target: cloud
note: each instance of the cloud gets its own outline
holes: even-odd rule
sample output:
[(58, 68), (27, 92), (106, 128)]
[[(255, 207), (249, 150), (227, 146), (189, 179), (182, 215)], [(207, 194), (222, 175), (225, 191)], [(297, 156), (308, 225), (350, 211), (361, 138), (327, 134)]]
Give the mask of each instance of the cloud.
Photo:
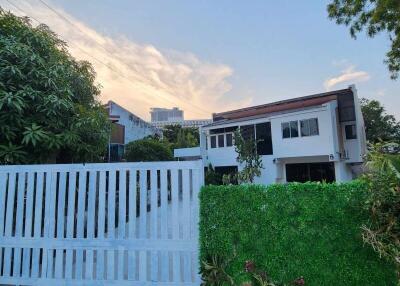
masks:
[[(154, 107), (170, 107), (177, 106), (185, 110), (185, 118), (209, 118), (212, 112), (221, 111), (221, 105), (224, 110), (242, 107), (251, 103), (252, 98), (246, 97), (227, 103), (229, 99), (228, 93), (232, 88), (229, 79), (235, 71), (229, 66), (224, 64), (212, 63), (202, 60), (192, 53), (175, 51), (163, 51), (150, 44), (139, 44), (121, 35), (117, 37), (112, 37), (104, 35), (87, 26), (62, 10), (57, 8), (57, 11), (73, 23), (72, 25), (67, 22), (37, 1), (16, 1), (15, 4), (21, 8), (27, 15), (33, 17), (46, 24), (64, 40), (68, 43), (70, 53), (78, 59), (91, 61), (97, 73), (97, 80), (102, 86), (101, 100), (105, 102), (111, 99), (122, 105), (137, 115), (145, 119), (149, 119), (149, 108)], [(8, 5), (4, 0), (0, 0), (0, 5), (10, 9), (17, 14), (22, 15), (19, 11)], [(55, 7), (51, 2), (51, 7)]]
[[(349, 65), (347, 64), (347, 67), (343, 70), (341, 71), (340, 75), (335, 76), (325, 80), (324, 85), (325, 89), (328, 91), (332, 89), (335, 86), (342, 83), (353, 83), (366, 81), (370, 79), (370, 75), (367, 72), (363, 71), (358, 71), (354, 65)], [(348, 63), (346, 62), (348, 61), (343, 61), (335, 65), (341, 65)]]
[(381, 97), (382, 97), (386, 94), (386, 90), (384, 89), (379, 89), (381, 90), (377, 90), (376, 94)]

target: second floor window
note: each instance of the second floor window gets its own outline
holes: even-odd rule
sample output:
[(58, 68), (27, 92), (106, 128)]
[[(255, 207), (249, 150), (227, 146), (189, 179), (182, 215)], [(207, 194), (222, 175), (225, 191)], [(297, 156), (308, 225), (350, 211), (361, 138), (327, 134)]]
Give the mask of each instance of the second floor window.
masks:
[(233, 146), (233, 134), (231, 133), (227, 133), (226, 136), (226, 146), (229, 147)]
[(282, 138), (292, 138), (297, 137), (299, 136), (298, 127), (298, 121), (291, 121), (289, 122), (283, 122), (282, 125)]
[(346, 139), (357, 139), (356, 125), (354, 124), (350, 124), (352, 125), (346, 125), (345, 127), (345, 131)]
[(317, 118), (310, 118), (312, 119), (308, 119), (302, 120), (300, 121), (301, 135), (302, 137), (319, 135), (318, 120)]
[(224, 147), (224, 134), (220, 134), (219, 136), (218, 134), (218, 146), (219, 148)]
[(216, 144), (216, 136), (211, 136), (210, 139), (211, 143), (210, 141), (211, 148), (216, 148), (217, 147)]

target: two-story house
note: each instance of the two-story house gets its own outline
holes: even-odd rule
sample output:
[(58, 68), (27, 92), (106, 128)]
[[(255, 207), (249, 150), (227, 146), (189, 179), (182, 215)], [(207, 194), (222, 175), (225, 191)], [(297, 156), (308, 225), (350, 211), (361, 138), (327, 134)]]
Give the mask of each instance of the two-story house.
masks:
[(153, 126), (149, 123), (145, 121), (120, 105), (111, 100), (104, 106), (107, 111), (109, 115), (109, 119), (113, 122), (112, 129), (112, 133), (110, 138), (109, 147), (109, 161), (115, 162), (116, 161), (120, 161), (123, 155), (124, 151), (124, 146), (130, 142), (145, 138), (145, 137), (157, 135), (161, 136), (161, 130)]
[[(355, 86), (349, 88), (256, 106), (213, 114), (213, 123), (200, 127), (200, 155), (206, 167), (210, 162), (217, 171), (226, 172), (241, 168), (238, 163), (233, 140), (235, 130), (239, 129), (244, 139), (254, 139), (257, 143), (257, 152), (261, 155), (264, 167), (261, 175), (255, 182), (265, 184), (276, 183), (314, 181), (341, 182), (350, 180), (354, 177), (366, 151), (366, 143), (363, 119)], [(176, 154), (185, 154), (177, 150)]]

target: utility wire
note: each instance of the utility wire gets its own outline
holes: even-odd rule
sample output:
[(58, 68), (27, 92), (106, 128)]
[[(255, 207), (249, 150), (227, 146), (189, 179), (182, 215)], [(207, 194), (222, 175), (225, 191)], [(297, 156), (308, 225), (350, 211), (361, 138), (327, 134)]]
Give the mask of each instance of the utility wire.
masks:
[[(43, 0), (37, 0), (39, 1), (50, 10), (54, 13), (60, 17), (69, 24), (80, 31), (83, 35), (84, 34), (89, 37), (85, 31), (84, 31), (77, 25), (71, 21), (69, 19), (52, 7), (47, 3)], [(181, 97), (180, 100), (182, 100), (194, 107), (204, 112), (209, 113), (209, 111), (202, 108), (198, 106), (193, 105), (193, 104), (185, 99), (185, 101)], [(95, 39), (93, 39), (98, 45), (102, 47), (105, 52), (110, 56), (113, 57), (113, 55), (104, 47), (102, 43), (100, 43)], [(115, 70), (111, 67), (110, 66), (103, 63), (105, 65), (113, 71), (121, 76), (130, 80), (119, 72)], [(165, 100), (173, 104), (175, 104), (176, 103), (171, 101), (167, 100)], [(196, 113), (201, 114), (203, 113), (200, 113), (196, 112)]]

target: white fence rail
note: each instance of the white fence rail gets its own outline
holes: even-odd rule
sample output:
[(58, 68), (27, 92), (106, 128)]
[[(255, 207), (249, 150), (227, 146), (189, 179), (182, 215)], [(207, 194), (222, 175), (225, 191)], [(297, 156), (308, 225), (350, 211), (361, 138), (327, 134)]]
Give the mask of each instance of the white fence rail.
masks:
[(203, 168), (201, 162), (170, 162), (138, 163), (51, 165), (5, 166), (0, 167), (0, 284), (27, 285), (147, 285), (199, 285), (198, 268), (198, 193), (203, 181)]

